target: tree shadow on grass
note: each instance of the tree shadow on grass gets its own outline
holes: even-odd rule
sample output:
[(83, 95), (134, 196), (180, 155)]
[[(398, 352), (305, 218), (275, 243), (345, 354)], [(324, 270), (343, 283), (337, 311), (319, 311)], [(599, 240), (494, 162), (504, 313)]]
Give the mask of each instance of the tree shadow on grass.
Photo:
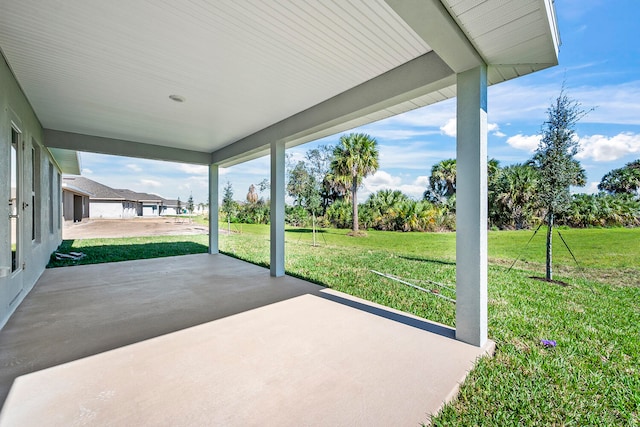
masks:
[[(313, 231), (313, 229), (305, 228), (297, 228), (293, 229), (288, 229), (284, 231), (287, 233), (312, 233)], [(322, 229), (316, 229), (316, 233), (326, 233), (326, 230)]]
[(439, 259), (425, 258), (409, 256), (399, 255), (396, 257), (401, 258), (406, 260), (432, 263), (446, 265), (450, 265), (455, 266), (456, 262), (454, 261), (438, 260)]
[[(73, 247), (74, 240), (65, 240), (52, 255), (49, 262), (47, 268), (125, 261), (166, 257), (194, 254), (207, 253), (209, 248), (205, 245), (191, 241), (161, 242), (137, 244), (119, 244)], [(81, 259), (56, 259), (56, 253), (67, 254), (74, 252), (85, 254)]]
[(530, 279), (532, 279), (540, 281), (558, 285), (565, 287), (569, 287), (571, 285), (568, 283), (563, 281), (557, 280), (550, 280), (545, 277), (533, 276), (529, 276)]

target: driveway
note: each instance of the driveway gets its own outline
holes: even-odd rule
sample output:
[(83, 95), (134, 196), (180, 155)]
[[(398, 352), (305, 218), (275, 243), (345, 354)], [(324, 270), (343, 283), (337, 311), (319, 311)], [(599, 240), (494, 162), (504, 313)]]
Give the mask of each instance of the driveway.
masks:
[(82, 222), (74, 223), (70, 221), (65, 222), (63, 228), (63, 239), (113, 238), (120, 237), (154, 236), (161, 235), (182, 235), (205, 234), (209, 233), (207, 225), (198, 224), (194, 222), (190, 222), (188, 218), (160, 217), (150, 218), (112, 219), (84, 219)]

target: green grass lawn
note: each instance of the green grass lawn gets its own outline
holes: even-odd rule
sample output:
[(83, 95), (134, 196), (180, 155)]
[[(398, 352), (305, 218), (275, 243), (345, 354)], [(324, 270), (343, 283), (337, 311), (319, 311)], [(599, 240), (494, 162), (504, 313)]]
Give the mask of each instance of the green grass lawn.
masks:
[(57, 260), (53, 253), (47, 268), (78, 265), (164, 257), (200, 253), (206, 253), (208, 249), (208, 235), (187, 235), (183, 236), (157, 236), (141, 237), (64, 240), (57, 251), (66, 254), (70, 252), (83, 252), (86, 256), (79, 260)]
[[(582, 267), (580, 271), (556, 234), (554, 249), (557, 277), (570, 285), (566, 287), (531, 279), (544, 274), (544, 230), (540, 231), (525, 250), (533, 231), (489, 232), (489, 335), (497, 344), (495, 357), (481, 360), (461, 388), (459, 397), (432, 420), (433, 425), (480, 425), (484, 426), (547, 425), (603, 426), (640, 424), (640, 244), (640, 229), (588, 229), (584, 230), (560, 230)], [(310, 229), (286, 229), (286, 269), (287, 273), (354, 295), (455, 327), (455, 307), (453, 303), (370, 273), (372, 269), (402, 277), (429, 289), (441, 288), (425, 280), (451, 285), (455, 284), (455, 233), (406, 233), (369, 231), (365, 238), (346, 237), (347, 230), (323, 230), (318, 237), (319, 246), (312, 247)], [(139, 253), (147, 257), (206, 252), (207, 236), (169, 236), (152, 238), (89, 240), (64, 243), (66, 250), (83, 252), (104, 262), (115, 254), (123, 258)], [(269, 226), (232, 224), (232, 235), (220, 235), (220, 247), (223, 252), (266, 267), (269, 261)], [(555, 340), (558, 346), (547, 349), (540, 345), (541, 338)], [(512, 271), (507, 269), (518, 255), (520, 259)], [(161, 242), (159, 250), (152, 249), (152, 242)]]
[[(498, 344), (495, 357), (482, 360), (472, 372), (463, 386), (458, 399), (446, 407), (432, 422), (436, 426), (465, 425), (500, 426), (523, 425), (638, 425), (640, 421), (640, 256), (640, 229), (588, 229), (584, 230), (560, 230), (583, 269), (578, 271), (571, 256), (557, 236), (554, 248), (558, 278), (568, 283), (566, 287), (530, 279), (544, 274), (545, 234), (542, 229), (526, 248), (533, 231), (489, 232), (489, 336)], [(286, 272), (344, 292), (450, 325), (455, 327), (455, 306), (448, 301), (372, 274), (371, 269), (403, 277), (429, 289), (438, 287), (422, 280), (426, 279), (445, 284), (455, 284), (455, 233), (402, 233), (369, 231), (365, 238), (348, 238), (346, 230), (324, 230), (318, 240), (321, 245), (312, 248), (309, 230), (289, 229), (286, 234)], [(268, 227), (243, 225), (242, 234), (222, 235), (220, 245), (224, 252), (264, 266), (269, 262)], [(555, 339), (558, 347), (547, 349), (540, 345), (540, 339)], [(518, 255), (522, 258), (510, 272), (508, 268)]]

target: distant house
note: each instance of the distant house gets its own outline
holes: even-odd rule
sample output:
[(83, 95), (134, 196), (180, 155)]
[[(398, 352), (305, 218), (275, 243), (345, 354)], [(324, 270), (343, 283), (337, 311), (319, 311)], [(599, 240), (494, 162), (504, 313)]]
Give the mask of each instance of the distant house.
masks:
[[(169, 199), (165, 199), (161, 208), (161, 210), (160, 214), (163, 215), (177, 215), (182, 213), (183, 212), (178, 212), (178, 200)], [(181, 209), (184, 209), (184, 202), (181, 201)]]
[(62, 190), (63, 219), (66, 221), (80, 222), (84, 218), (89, 218), (90, 198), (91, 194), (65, 182), (63, 177)]
[[(165, 200), (160, 196), (146, 193), (140, 193), (126, 189), (115, 189), (82, 176), (63, 176), (63, 193), (69, 193), (63, 197), (64, 203), (68, 201), (69, 211), (72, 212), (71, 204), (76, 200), (74, 196), (84, 194), (87, 199), (87, 213), (84, 217), (94, 218), (113, 219), (131, 218), (141, 216), (159, 216)], [(68, 221), (70, 217), (65, 216)]]
[(140, 193), (125, 189), (115, 189), (114, 191), (120, 194), (126, 199), (130, 201), (134, 201), (137, 203), (136, 208), (136, 215), (147, 217), (160, 215), (160, 211), (165, 199), (157, 195), (146, 193)]

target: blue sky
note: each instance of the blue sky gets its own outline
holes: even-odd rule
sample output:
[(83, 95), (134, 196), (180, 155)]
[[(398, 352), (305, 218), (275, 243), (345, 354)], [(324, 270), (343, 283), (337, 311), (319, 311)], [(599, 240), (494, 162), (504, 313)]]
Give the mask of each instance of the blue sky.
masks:
[[(489, 157), (498, 159), (502, 166), (526, 161), (537, 145), (537, 137), (549, 106), (558, 95), (564, 81), (567, 94), (580, 103), (585, 111), (594, 108), (577, 126), (581, 149), (578, 158), (588, 174), (588, 186), (576, 190), (589, 193), (597, 191), (596, 186), (605, 173), (640, 157), (640, 45), (637, 41), (640, 35), (640, 0), (556, 0), (555, 4), (562, 43), (558, 66), (488, 88)], [(453, 99), (352, 130), (367, 133), (377, 139), (380, 150), (380, 167), (377, 173), (364, 180), (360, 200), (365, 200), (367, 195), (384, 188), (398, 189), (418, 199), (425, 189), (431, 166), (441, 160), (455, 157), (455, 99)], [(164, 197), (187, 199), (191, 193), (196, 202), (206, 202), (208, 181), (206, 167), (82, 153), (81, 158), (83, 175), (112, 187), (159, 194)], [(250, 184), (256, 184), (269, 176), (269, 158), (265, 157), (220, 171), (221, 190), (228, 180), (232, 183), (235, 199), (243, 200)], [(336, 144), (340, 134), (287, 150), (288, 155), (294, 160), (302, 157), (306, 151), (321, 144)]]

